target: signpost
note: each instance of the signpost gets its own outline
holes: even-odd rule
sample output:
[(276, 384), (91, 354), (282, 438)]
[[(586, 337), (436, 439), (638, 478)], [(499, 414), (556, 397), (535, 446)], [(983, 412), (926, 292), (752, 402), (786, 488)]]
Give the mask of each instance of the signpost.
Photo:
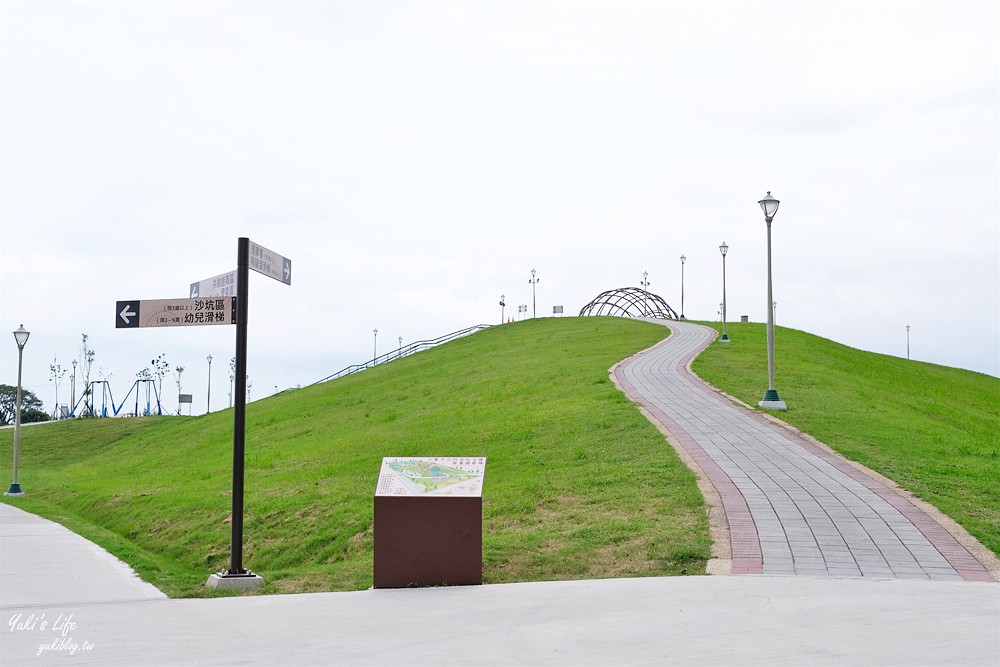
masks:
[(246, 374), (249, 268), (253, 269), (285, 284), (291, 284), (291, 261), (252, 242), (247, 238), (238, 238), (236, 281), (236, 347), (234, 403), (233, 474), (230, 568), (210, 576), (206, 585), (210, 588), (243, 589), (257, 588), (263, 584), (263, 578), (244, 568), (242, 560), (244, 505), (245, 426), (246, 418)]
[[(236, 324), (236, 345), (233, 456), (232, 535), (230, 568), (210, 576), (206, 586), (211, 588), (252, 589), (264, 584), (262, 578), (243, 567), (242, 554), (244, 510), (244, 481), (248, 296), (249, 269), (252, 269), (287, 285), (291, 285), (291, 260), (241, 237), (238, 241), (236, 270), (190, 284), (190, 299), (132, 300), (116, 302), (115, 319), (116, 328), (162, 327)], [(189, 404), (191, 395), (181, 395)]]
[(222, 298), (163, 299), (153, 300), (135, 300), (117, 301), (115, 311), (115, 328), (163, 327), (213, 325), (227, 325), (236, 323), (236, 297)]

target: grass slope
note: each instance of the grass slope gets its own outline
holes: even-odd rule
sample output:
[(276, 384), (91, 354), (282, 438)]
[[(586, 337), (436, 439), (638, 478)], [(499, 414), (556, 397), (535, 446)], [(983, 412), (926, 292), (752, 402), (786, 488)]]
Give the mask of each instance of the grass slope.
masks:
[[(1000, 379), (983, 374), (857, 350), (799, 331), (779, 327), (775, 333), (776, 387), (789, 409), (778, 414), (781, 419), (805, 431), (847, 456), (890, 478), (955, 519), (992, 551), (1000, 554)], [(767, 388), (766, 325), (732, 322), (726, 326), (732, 343), (711, 345), (693, 362), (693, 370), (709, 383), (755, 407)]]
[[(611, 318), (552, 318), (505, 325), (336, 381), (275, 396), (248, 405), (244, 563), (266, 577), (265, 593), (362, 589), (372, 585), (373, 493), (382, 455), (464, 455), (489, 457), (484, 495), (484, 581), (491, 582), (703, 573), (710, 545), (703, 503), (692, 476), (660, 435), (607, 378), (610, 365), (666, 337), (665, 327)], [(202, 416), (72, 421), (23, 429), (19, 480), (29, 495), (15, 504), (58, 521), (106, 547), (171, 596), (204, 596), (206, 576), (229, 565), (232, 411)], [(10, 470), (12, 432), (0, 432), (0, 470)]]

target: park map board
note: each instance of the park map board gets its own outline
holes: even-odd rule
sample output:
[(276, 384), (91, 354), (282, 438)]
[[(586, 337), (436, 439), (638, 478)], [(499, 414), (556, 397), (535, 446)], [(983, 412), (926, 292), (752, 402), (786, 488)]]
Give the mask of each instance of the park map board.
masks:
[(486, 457), (383, 457), (375, 496), (430, 496), (481, 497), (486, 463)]

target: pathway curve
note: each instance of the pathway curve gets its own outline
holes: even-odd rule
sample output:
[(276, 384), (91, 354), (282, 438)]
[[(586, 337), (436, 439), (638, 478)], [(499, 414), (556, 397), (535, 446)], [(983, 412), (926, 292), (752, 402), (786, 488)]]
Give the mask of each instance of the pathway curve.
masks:
[(708, 327), (682, 322), (649, 320), (670, 327), (672, 335), (659, 344), (618, 365), (614, 372), (619, 385), (667, 429), (700, 467), (721, 496), (732, 540), (732, 573), (994, 581), (988, 570), (939, 524), (895, 490), (858, 470), (839, 456), (774, 423), (762, 415), (722, 396), (687, 370), (688, 362), (715, 339), (716, 332)]

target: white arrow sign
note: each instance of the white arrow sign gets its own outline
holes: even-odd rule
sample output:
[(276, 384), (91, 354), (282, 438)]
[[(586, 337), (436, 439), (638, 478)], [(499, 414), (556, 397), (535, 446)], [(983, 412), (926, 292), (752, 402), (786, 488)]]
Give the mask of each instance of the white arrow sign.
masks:
[(131, 306), (134, 305), (134, 302), (125, 302), (125, 306), (119, 314), (124, 323), (125, 327), (131, 326), (130, 318), (138, 315), (138, 312), (131, 310)]
[(191, 284), (189, 294), (190, 298), (198, 298), (228, 296), (236, 296), (236, 271), (234, 270), (226, 273), (196, 282)]
[(249, 245), (249, 268), (286, 284), (291, 285), (291, 260), (280, 255), (251, 241)]

